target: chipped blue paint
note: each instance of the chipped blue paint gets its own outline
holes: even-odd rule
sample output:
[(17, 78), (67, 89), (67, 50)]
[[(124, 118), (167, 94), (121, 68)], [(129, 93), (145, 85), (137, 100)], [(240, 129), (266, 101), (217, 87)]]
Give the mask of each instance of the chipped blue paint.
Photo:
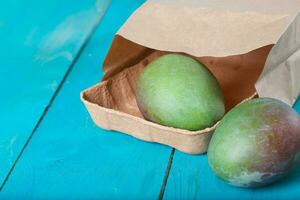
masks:
[(129, 1), (114, 1), (88, 44), (79, 58), (40, 126), (27, 147), (0, 195), (0, 199), (15, 199), (19, 198), (26, 199), (145, 199), (157, 199), (159, 194), (172, 148), (154, 143), (143, 142), (127, 135), (100, 129), (93, 122), (79, 98), (80, 91), (98, 82), (102, 76), (101, 64), (108, 49), (114, 34), (127, 18), (143, 1)]
[(0, 11), (0, 38), (1, 42), (0, 53), (0, 121), (0, 185), (1, 185), (35, 126), (67, 71), (90, 32), (104, 12), (105, 8), (109, 1), (82, 0), (62, 1), (54, 0), (48, 1), (30, 0), (26, 1), (16, 0), (1, 2)]

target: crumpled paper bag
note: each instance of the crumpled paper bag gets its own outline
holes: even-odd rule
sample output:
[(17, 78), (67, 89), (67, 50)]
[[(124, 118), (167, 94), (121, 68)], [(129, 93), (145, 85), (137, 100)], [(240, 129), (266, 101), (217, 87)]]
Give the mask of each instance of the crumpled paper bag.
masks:
[(255, 86), (259, 96), (262, 97), (270, 97), (279, 99), (285, 102), (290, 105), (293, 105), (297, 99), (300, 93), (300, 12), (295, 19), (288, 28), (271, 50), (269, 54), (263, 71), (260, 77)]

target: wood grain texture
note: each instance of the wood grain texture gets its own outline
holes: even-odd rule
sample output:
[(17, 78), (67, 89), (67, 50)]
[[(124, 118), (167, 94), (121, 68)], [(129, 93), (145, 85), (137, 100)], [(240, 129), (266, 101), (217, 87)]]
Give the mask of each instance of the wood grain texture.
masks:
[(80, 91), (98, 82), (102, 75), (101, 64), (112, 40), (113, 35), (127, 18), (143, 1), (131, 1), (113, 1), (102, 21), (71, 72), (49, 111), (21, 157), (0, 195), (0, 199), (16, 199), (20, 198), (25, 199), (122, 199), (156, 199), (159, 195), (171, 151), (171, 148), (159, 144), (143, 142), (123, 134), (103, 130), (95, 126), (79, 98)]
[(16, 0), (12, 1), (2, 1), (0, 8), (0, 38), (1, 43), (0, 52), (0, 120), (0, 187), (24, 145), (30, 136), (33, 130), (49, 103), (52, 97), (81, 47), (83, 45), (91, 31), (107, 7), (108, 1), (85, 0), (61, 1), (55, 0), (49, 1), (27, 0), (29, 1)]
[[(271, 200), (272, 199), (281, 200), (300, 199), (300, 168), (299, 168), (292, 172), (289, 176), (282, 180), (269, 186), (255, 189), (244, 189), (230, 186), (214, 176), (208, 165), (207, 159), (207, 155), (200, 155), (194, 156), (185, 154), (178, 151), (175, 151), (171, 169), (163, 199), (217, 199), (215, 200), (224, 199), (249, 199), (254, 200), (267, 199)], [(300, 114), (300, 98), (295, 105), (294, 107)]]

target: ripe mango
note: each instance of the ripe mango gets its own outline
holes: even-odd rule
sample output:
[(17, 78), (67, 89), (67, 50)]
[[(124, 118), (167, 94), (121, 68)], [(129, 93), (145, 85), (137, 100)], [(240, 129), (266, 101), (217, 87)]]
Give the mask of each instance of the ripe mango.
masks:
[(229, 183), (236, 186), (247, 187), (252, 187), (265, 185), (271, 183), (287, 174), (291, 170), (300, 162), (300, 116), (289, 106), (281, 101), (269, 98), (257, 98), (238, 105), (225, 115), (217, 127), (209, 145), (208, 154), (209, 164), (215, 175)]
[(166, 126), (190, 130), (200, 130), (214, 125), (225, 113), (224, 99), (218, 83), (216, 79), (206, 67), (194, 59), (190, 57), (178, 54), (167, 54), (169, 55), (164, 55), (153, 61), (148, 65), (144, 69), (140, 74), (137, 81), (136, 92), (136, 97), (138, 106), (144, 117), (149, 120)]

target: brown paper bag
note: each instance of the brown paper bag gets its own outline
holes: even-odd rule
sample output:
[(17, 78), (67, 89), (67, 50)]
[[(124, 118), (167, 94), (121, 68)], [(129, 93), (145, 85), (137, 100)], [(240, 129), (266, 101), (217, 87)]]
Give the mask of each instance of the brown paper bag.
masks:
[(255, 84), (263, 70), (268, 55), (273, 45), (279, 38), (294, 18), (300, 5), (300, 1), (290, 1), (263, 0), (257, 1), (233, 0), (219, 1), (214, 0), (198, 1), (194, 0), (188, 1), (172, 0), (150, 0), (141, 6), (127, 21), (116, 35), (103, 65), (104, 75), (103, 80), (98, 84), (82, 92), (81, 97), (96, 124), (105, 129), (116, 130), (146, 141), (150, 141), (168, 145), (184, 152), (193, 154), (206, 152), (210, 138), (217, 124), (204, 130), (190, 131), (160, 125), (145, 120), (138, 109), (135, 97), (135, 82), (141, 70), (151, 61), (164, 54), (175, 52), (189, 55), (206, 65), (220, 83), (225, 99), (227, 111), (237, 104), (256, 95)]
[(263, 71), (260, 76), (260, 77), (255, 86), (258, 93), (260, 97), (271, 97), (279, 99), (285, 102), (290, 105), (293, 105), (300, 93), (300, 12), (295, 19), (282, 36), (271, 51), (268, 57)]

